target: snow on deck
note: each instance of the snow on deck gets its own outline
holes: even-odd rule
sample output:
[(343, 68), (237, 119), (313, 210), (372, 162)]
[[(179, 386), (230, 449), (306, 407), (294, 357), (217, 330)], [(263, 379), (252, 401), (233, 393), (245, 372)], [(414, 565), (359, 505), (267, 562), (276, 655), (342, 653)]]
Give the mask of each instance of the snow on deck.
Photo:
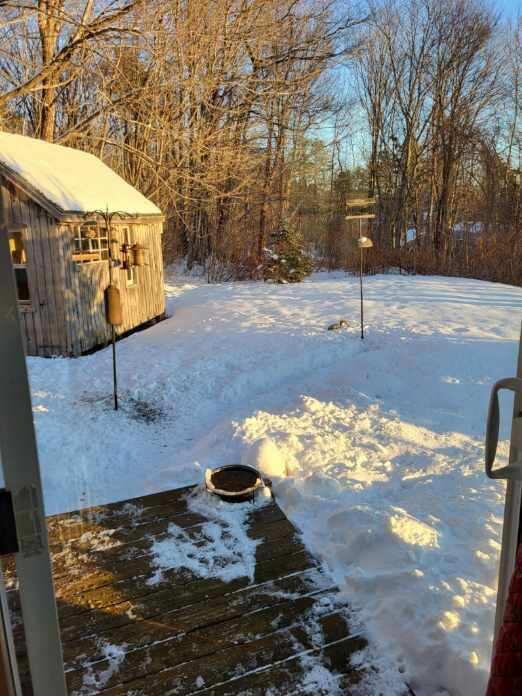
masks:
[(76, 149), (49, 143), (36, 139), (24, 136), (0, 132), (0, 162), (20, 176), (52, 203), (65, 212), (87, 213), (99, 210), (119, 211), (140, 215), (158, 215), (162, 213), (155, 205), (95, 156)]
[[(271, 497), (259, 496), (254, 503), (225, 504), (200, 486), (155, 494), (124, 502), (47, 518), (68, 691), (71, 696), (188, 695), (196, 691), (219, 696), (259, 693), (286, 696), (291, 693), (318, 696), (366, 695), (388, 689), (388, 678), (372, 671), (371, 653), (359, 626), (329, 576), (302, 545), (299, 535)], [(17, 606), (15, 562), (11, 556), (5, 569), (11, 607)], [(18, 655), (24, 660), (25, 644), (17, 610), (15, 637)], [(393, 692), (406, 694), (407, 688), (397, 672)], [(242, 550), (232, 560), (226, 538)], [(158, 554), (161, 558), (161, 576), (157, 574)], [(179, 530), (184, 534), (180, 550)], [(104, 543), (108, 534), (113, 544)], [(195, 562), (196, 555), (207, 563)]]
[[(238, 461), (257, 461), (270, 468), (279, 505), (303, 533), (308, 547), (328, 563), (340, 588), (356, 605), (376, 645), (400, 668), (418, 696), (449, 692), (454, 696), (475, 696), (484, 690), (489, 665), (504, 492), (503, 483), (488, 481), (483, 472), (484, 424), (490, 386), (496, 379), (514, 374), (522, 309), (521, 289), (467, 279), (381, 276), (366, 279), (366, 340), (358, 338), (358, 280), (341, 274), (319, 274), (303, 284), (278, 286), (259, 283), (230, 283), (208, 286), (192, 278), (172, 277), (167, 287), (169, 319), (118, 344), (122, 412), (111, 412), (111, 357), (109, 349), (77, 360), (29, 359), (35, 417), (48, 513), (53, 513), (202, 481), (205, 468)], [(348, 330), (326, 331), (327, 325), (343, 317), (349, 320)], [(505, 457), (508, 449), (505, 439), (498, 450)], [(509, 422), (509, 404), (502, 404)]]

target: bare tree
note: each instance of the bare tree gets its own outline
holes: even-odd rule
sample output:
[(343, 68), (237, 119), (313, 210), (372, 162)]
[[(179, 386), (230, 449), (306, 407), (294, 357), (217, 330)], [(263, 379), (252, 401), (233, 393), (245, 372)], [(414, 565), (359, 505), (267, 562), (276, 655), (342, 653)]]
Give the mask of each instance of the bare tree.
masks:
[(108, 0), (104, 2), (64, 0), (14, 0), (2, 4), (0, 19), (2, 46), (0, 65), (0, 110), (6, 109), (15, 102), (22, 102), (34, 135), (47, 140), (54, 140), (58, 96), (60, 91), (68, 86), (85, 67), (87, 51), (100, 51), (102, 42), (109, 42), (123, 31), (132, 31), (131, 26), (125, 26), (125, 21), (130, 12), (142, 4), (142, 0)]

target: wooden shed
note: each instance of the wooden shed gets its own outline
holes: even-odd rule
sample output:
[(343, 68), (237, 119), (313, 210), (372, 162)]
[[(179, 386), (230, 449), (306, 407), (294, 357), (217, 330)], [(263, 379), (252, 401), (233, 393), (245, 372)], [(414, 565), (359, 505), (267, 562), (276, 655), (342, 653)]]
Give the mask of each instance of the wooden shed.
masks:
[[(0, 209), (2, 228), (8, 234), (28, 355), (49, 356), (76, 356), (107, 343), (111, 336), (111, 326), (106, 322), (104, 293), (109, 283), (109, 255), (113, 258), (112, 271), (113, 283), (119, 288), (123, 319), (116, 332), (120, 335), (164, 316), (165, 309), (161, 236), (164, 218), (158, 208), (96, 157), (81, 151), (22, 136), (0, 132)], [(131, 260), (133, 249), (145, 249), (140, 259), (142, 265), (136, 267)], [(115, 213), (108, 230), (103, 212)]]

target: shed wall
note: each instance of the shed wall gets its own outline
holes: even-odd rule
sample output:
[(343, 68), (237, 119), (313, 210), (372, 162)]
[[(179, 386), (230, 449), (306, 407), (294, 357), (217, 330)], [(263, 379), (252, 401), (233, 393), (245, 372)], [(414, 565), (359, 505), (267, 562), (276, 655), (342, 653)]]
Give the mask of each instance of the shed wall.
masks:
[(27, 272), (31, 303), (27, 305), (20, 305), (21, 321), (25, 332), (26, 352), (30, 355), (49, 356), (63, 354), (66, 346), (65, 307), (63, 288), (63, 251), (56, 220), (29, 198), (26, 194), (4, 179), (0, 179), (0, 191), (5, 225), (26, 225), (23, 235), (27, 254)]
[[(111, 337), (111, 330), (105, 319), (104, 289), (109, 285), (109, 270), (107, 261), (82, 264), (78, 264), (72, 259), (74, 234), (72, 226), (61, 224), (60, 229), (63, 242), (65, 276), (64, 281), (67, 322), (67, 335), (68, 353), (77, 355), (98, 345), (108, 342)], [(163, 314), (165, 310), (161, 241), (162, 223), (139, 224), (122, 222), (122, 224), (114, 224), (112, 237), (118, 239), (119, 244), (123, 243), (123, 227), (131, 228), (133, 241), (146, 247), (146, 266), (135, 268), (136, 284), (128, 287), (126, 283), (126, 273), (116, 267), (113, 271), (113, 282), (120, 290), (123, 315), (123, 324), (117, 328), (117, 335), (124, 333)]]
[[(80, 264), (73, 261), (74, 229), (72, 224), (59, 222), (12, 183), (0, 177), (0, 196), (6, 225), (26, 225), (23, 234), (27, 255), (27, 272), (31, 301), (30, 305), (19, 305), (27, 354), (40, 356), (77, 355), (109, 341), (111, 337), (110, 327), (105, 320), (104, 290), (109, 283), (108, 261)], [(127, 288), (125, 272), (114, 268), (113, 282), (120, 288), (124, 323), (116, 329), (118, 335), (133, 329), (163, 314), (165, 309), (162, 250), (162, 222), (134, 222), (130, 220), (114, 225), (113, 236), (123, 243), (123, 226), (132, 229), (132, 241), (146, 246), (146, 266), (135, 268), (136, 284)]]

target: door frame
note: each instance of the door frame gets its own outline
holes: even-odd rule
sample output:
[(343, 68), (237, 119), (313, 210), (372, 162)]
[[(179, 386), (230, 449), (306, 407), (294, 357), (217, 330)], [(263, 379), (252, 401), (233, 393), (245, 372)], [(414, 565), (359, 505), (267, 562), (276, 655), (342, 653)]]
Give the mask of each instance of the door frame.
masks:
[[(522, 526), (521, 522), (522, 510), (522, 482), (512, 479), (507, 479), (506, 490), (498, 580), (498, 585), (494, 635), (496, 640), (502, 623), (511, 580), (515, 567), (518, 548), (521, 541)], [(522, 396), (516, 391), (514, 397), (509, 459), (511, 465), (519, 463), (522, 459), (522, 451), (521, 430), (516, 424), (516, 419), (522, 418)], [(522, 325), (521, 328), (516, 374), (516, 378), (522, 378)]]
[(22, 692), (16, 660), (16, 656), (9, 617), (9, 611), (3, 575), (1, 567), (0, 568), (0, 693), (9, 696), (22, 696)]
[[(0, 450), (5, 487), (11, 493), (19, 551), (15, 556), (21, 606), (34, 696), (67, 696), (56, 602), (49, 551), (43, 495), (35, 434), (28, 376), (10, 251), (6, 225), (0, 225), (0, 356)], [(3, 622), (8, 620), (3, 609)]]

